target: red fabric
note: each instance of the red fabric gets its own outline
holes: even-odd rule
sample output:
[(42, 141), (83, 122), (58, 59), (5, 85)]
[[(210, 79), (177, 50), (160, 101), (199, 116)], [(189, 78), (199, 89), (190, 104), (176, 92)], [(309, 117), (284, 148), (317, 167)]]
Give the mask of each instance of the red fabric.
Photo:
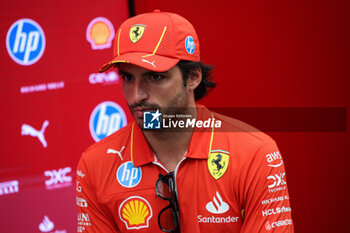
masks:
[[(213, 133), (194, 131), (187, 153), (175, 171), (180, 214), (181, 232), (293, 232), (288, 192), (283, 161), (273, 140), (265, 134), (237, 120), (213, 113), (216, 120), (221, 120), (223, 129), (217, 129)], [(79, 214), (88, 214), (91, 225), (84, 225), (84, 232), (132, 232), (138, 227), (137, 232), (161, 232), (158, 226), (158, 213), (169, 203), (157, 197), (155, 193), (155, 186), (159, 173), (166, 174), (167, 172), (157, 160), (139, 128), (131, 124), (92, 146), (84, 152), (77, 168), (85, 177), (77, 175), (77, 181), (82, 190), (76, 194), (88, 202), (86, 207), (78, 207)], [(134, 187), (130, 188), (119, 185), (117, 172), (119, 167), (127, 161), (132, 161), (135, 167), (140, 166), (142, 174), (140, 182)], [(220, 178), (216, 179), (212, 176), (208, 168), (208, 155), (219, 151), (224, 158), (228, 154), (228, 163), (222, 163), (227, 169)], [(146, 213), (135, 223), (126, 223), (123, 211), (128, 203), (135, 204), (136, 211), (141, 206), (145, 207)], [(198, 119), (207, 119), (212, 115), (207, 109), (200, 106)], [(121, 151), (120, 155), (107, 153), (108, 149)], [(85, 222), (78, 220), (78, 226), (82, 226)], [(244, 209), (245, 219), (241, 216)], [(213, 135), (212, 146), (209, 145)], [(209, 159), (209, 163), (216, 161)]]

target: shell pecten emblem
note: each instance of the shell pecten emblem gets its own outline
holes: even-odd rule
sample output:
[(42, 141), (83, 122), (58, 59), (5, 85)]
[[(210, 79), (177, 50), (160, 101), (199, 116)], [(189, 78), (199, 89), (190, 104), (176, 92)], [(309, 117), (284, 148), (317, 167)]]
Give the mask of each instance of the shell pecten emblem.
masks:
[(96, 50), (103, 49), (111, 48), (113, 39), (114, 39), (115, 33), (113, 25), (107, 18), (102, 17), (98, 17), (94, 19), (89, 23), (89, 24), (86, 31), (86, 37), (87, 41), (91, 44), (92, 49)]
[(103, 44), (107, 43), (107, 39), (110, 37), (111, 33), (111, 32), (107, 25), (103, 22), (97, 22), (97, 23), (93, 25), (91, 32), (91, 36), (94, 40), (97, 45)]
[(149, 227), (149, 221), (153, 214), (152, 213), (152, 209), (150, 205), (147, 200), (139, 196), (131, 196), (123, 201), (122, 203), (119, 207), (119, 216), (121, 220), (125, 223), (127, 229), (136, 229), (145, 228)]

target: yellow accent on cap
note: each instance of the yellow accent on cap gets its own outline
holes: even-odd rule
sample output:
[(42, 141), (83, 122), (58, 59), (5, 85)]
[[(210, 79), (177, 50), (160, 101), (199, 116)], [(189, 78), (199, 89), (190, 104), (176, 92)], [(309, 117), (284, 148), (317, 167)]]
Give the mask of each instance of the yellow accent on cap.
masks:
[(166, 29), (167, 31), (167, 26), (164, 27), (164, 28), (161, 36), (152, 54), (150, 54), (142, 56), (142, 57), (146, 57), (151, 56), (155, 54), (164, 36)]

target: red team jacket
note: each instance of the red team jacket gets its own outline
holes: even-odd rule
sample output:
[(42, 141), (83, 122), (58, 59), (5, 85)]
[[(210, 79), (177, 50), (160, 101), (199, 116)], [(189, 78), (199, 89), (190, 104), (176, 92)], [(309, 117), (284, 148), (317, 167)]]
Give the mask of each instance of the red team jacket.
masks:
[[(221, 128), (217, 129), (202, 131), (195, 129), (186, 154), (175, 170), (177, 193), (180, 213), (181, 233), (212, 232), (254, 233), (259, 232), (293, 232), (293, 226), (284, 164), (275, 142), (267, 135), (242, 122), (210, 111), (204, 107), (198, 108), (198, 119), (213, 119), (222, 122)], [(106, 233), (129, 232), (162, 232), (158, 225), (158, 212), (170, 203), (157, 197), (155, 191), (155, 185), (160, 173), (165, 174), (169, 173), (157, 159), (137, 125), (132, 123), (106, 138), (93, 145), (84, 152), (78, 164), (77, 177), (78, 232), (88, 233), (97, 232)]]

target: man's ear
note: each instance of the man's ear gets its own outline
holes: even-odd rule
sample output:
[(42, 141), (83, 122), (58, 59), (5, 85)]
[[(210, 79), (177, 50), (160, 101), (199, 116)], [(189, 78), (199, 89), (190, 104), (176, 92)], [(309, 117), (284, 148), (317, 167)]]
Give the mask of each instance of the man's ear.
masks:
[(201, 82), (202, 78), (202, 72), (200, 68), (198, 66), (198, 68), (191, 71), (187, 80), (187, 87), (191, 90), (193, 90), (197, 88)]

